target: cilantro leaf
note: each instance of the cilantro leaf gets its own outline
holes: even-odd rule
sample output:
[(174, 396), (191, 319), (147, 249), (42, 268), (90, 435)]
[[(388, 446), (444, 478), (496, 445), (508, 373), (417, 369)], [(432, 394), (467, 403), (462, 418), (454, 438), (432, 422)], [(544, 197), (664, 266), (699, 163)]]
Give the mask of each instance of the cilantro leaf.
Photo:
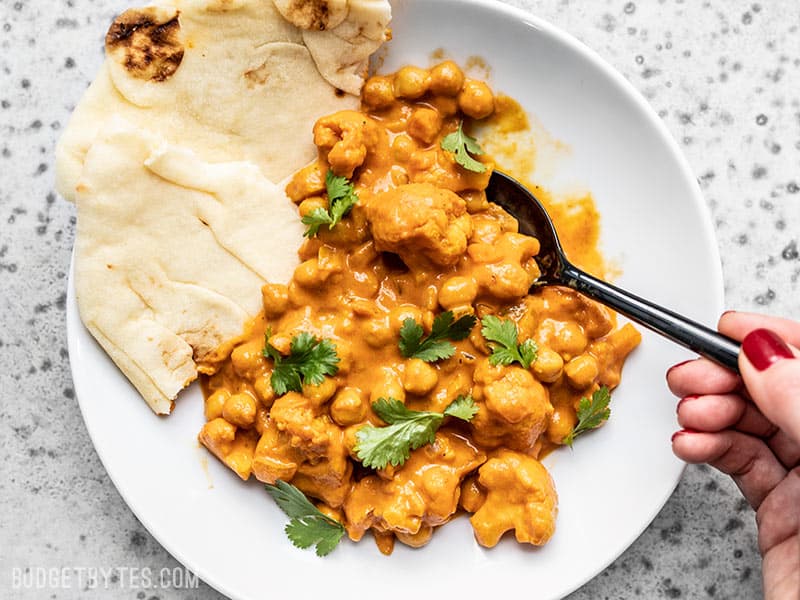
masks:
[(302, 332), (292, 338), (290, 346), (290, 354), (284, 358), (269, 342), (271, 331), (266, 333), (266, 342), (262, 354), (274, 360), (274, 366), (271, 378), (271, 386), (277, 395), (283, 395), (290, 391), (302, 392), (302, 387), (307, 384), (318, 385), (322, 383), (326, 375), (335, 375), (338, 371), (338, 364), (340, 360), (336, 352), (336, 347), (329, 339), (318, 340), (311, 334), (307, 332)]
[(518, 344), (518, 331), (516, 323), (510, 319), (501, 319), (493, 315), (488, 315), (481, 320), (482, 326), (481, 332), (492, 350), (489, 360), (492, 365), (509, 365), (516, 361), (527, 369), (537, 358), (538, 348), (535, 342), (530, 339)]
[(345, 177), (333, 175), (333, 171), (329, 169), (326, 175), (326, 189), (328, 197), (328, 209), (318, 207), (301, 219), (302, 223), (308, 226), (303, 236), (311, 238), (317, 235), (321, 225), (327, 225), (330, 230), (344, 218), (358, 201), (358, 197), (351, 182)]
[(455, 352), (455, 347), (445, 340), (459, 341), (468, 337), (477, 320), (473, 315), (464, 315), (455, 321), (453, 311), (447, 311), (435, 317), (432, 327), (431, 333), (425, 338), (423, 327), (410, 318), (405, 319), (401, 328), (399, 346), (402, 355), (407, 358), (417, 358), (427, 362), (434, 362), (452, 357)]
[(467, 395), (460, 395), (451, 403), (445, 408), (444, 415), (458, 418), (465, 421), (469, 421), (478, 413), (478, 407), (471, 396)]
[(376, 469), (383, 469), (389, 464), (400, 467), (410, 456), (410, 452), (426, 444), (434, 443), (435, 434), (447, 415), (469, 422), (479, 410), (471, 396), (459, 396), (442, 413), (427, 411), (414, 411), (406, 408), (400, 400), (380, 398), (372, 405), (373, 411), (389, 425), (385, 427), (365, 426), (359, 429), (356, 434), (357, 442), (355, 449), (357, 456), (364, 466)]
[(607, 386), (602, 386), (593, 392), (591, 400), (585, 397), (580, 400), (577, 413), (578, 421), (574, 428), (568, 435), (563, 438), (562, 442), (571, 447), (576, 437), (590, 430), (598, 427), (608, 420), (611, 412), (609, 406), (611, 396)]
[(312, 237), (316, 236), (320, 227), (325, 224), (332, 226), (333, 220), (329, 212), (324, 208), (318, 207), (301, 219), (302, 223), (309, 226), (303, 235), (306, 237)]
[(466, 134), (463, 130), (463, 121), (460, 121), (457, 130), (444, 137), (441, 142), (441, 146), (445, 151), (453, 153), (456, 162), (464, 168), (470, 171), (478, 173), (483, 173), (487, 170), (487, 166), (472, 157), (471, 155), (482, 155), (484, 153), (476, 139)]
[(285, 528), (286, 535), (296, 547), (304, 549), (315, 545), (317, 555), (321, 557), (330, 553), (337, 545), (345, 533), (345, 529), (342, 524), (319, 511), (297, 487), (278, 479), (275, 485), (269, 484), (265, 485), (267, 492), (271, 495), (278, 505), (291, 519)]

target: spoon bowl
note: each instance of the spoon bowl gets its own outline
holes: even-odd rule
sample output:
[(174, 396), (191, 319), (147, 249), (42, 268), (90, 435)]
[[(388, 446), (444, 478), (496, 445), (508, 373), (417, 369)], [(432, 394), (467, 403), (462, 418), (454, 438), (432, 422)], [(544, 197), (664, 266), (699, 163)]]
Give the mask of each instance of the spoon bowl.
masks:
[(499, 171), (493, 171), (486, 192), (488, 200), (498, 205), (518, 220), (520, 233), (536, 237), (540, 244), (540, 251), (536, 259), (542, 275), (532, 285), (531, 291), (546, 285), (561, 285), (572, 289), (613, 309), (649, 329), (737, 373), (738, 367), (739, 343), (703, 325), (597, 278), (574, 266), (566, 257), (551, 218), (542, 204), (526, 187), (511, 177)]

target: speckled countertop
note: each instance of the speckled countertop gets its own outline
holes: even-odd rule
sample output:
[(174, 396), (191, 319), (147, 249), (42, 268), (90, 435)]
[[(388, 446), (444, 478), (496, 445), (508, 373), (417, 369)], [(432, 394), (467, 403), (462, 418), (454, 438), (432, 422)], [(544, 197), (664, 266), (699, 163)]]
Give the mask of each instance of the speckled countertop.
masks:
[[(30, 567), (99, 567), (117, 565), (156, 569), (178, 565), (142, 527), (119, 496), (93, 450), (78, 409), (69, 370), (65, 325), (67, 273), (75, 229), (75, 208), (55, 195), (53, 184), (53, 148), (70, 112), (102, 61), (102, 37), (110, 20), (127, 5), (126, 0), (0, 0), (0, 397), (0, 598), (54, 598), (221, 599), (212, 588), (154, 590), (136, 586), (59, 586), (24, 591), (11, 588), (15, 569)], [(714, 221), (723, 262), (727, 306), (800, 317), (798, 278), (800, 274), (800, 41), (800, 4), (795, 0), (515, 0), (508, 3), (528, 9), (581, 39), (624, 74), (645, 96), (679, 142), (703, 190)], [(730, 481), (705, 467), (690, 467), (670, 500), (653, 523), (624, 555), (570, 598), (757, 598), (761, 596), (753, 514)]]

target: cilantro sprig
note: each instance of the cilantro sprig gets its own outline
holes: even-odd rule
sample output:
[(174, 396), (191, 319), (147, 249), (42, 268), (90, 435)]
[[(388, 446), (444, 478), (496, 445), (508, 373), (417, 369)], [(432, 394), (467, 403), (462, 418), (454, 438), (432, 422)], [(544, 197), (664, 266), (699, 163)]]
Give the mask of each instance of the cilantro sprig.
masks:
[(481, 332), (492, 350), (489, 360), (492, 365), (509, 365), (516, 361), (527, 369), (537, 359), (538, 347), (532, 339), (528, 339), (519, 344), (518, 339), (518, 331), (516, 323), (510, 319), (501, 319), (493, 315), (487, 315), (481, 320), (482, 326)]
[(609, 406), (611, 396), (607, 386), (602, 386), (593, 392), (591, 399), (585, 397), (580, 400), (577, 412), (578, 422), (570, 433), (563, 438), (562, 442), (571, 447), (576, 437), (590, 430), (598, 427), (608, 420), (611, 412)]
[(423, 327), (411, 318), (405, 319), (400, 330), (399, 348), (402, 355), (406, 358), (417, 358), (427, 362), (434, 362), (452, 357), (455, 352), (455, 347), (446, 340), (459, 341), (468, 337), (477, 320), (473, 315), (464, 315), (455, 321), (453, 311), (446, 311), (435, 318), (432, 325), (431, 333), (425, 337)]
[(268, 331), (266, 335), (265, 346), (261, 354), (274, 360), (274, 367), (271, 377), (271, 386), (277, 395), (283, 395), (290, 391), (302, 392), (302, 388), (304, 384), (318, 385), (322, 383), (326, 375), (335, 375), (338, 371), (338, 364), (340, 360), (336, 352), (336, 346), (329, 340), (325, 339), (319, 340), (310, 333), (302, 332), (292, 338), (290, 346), (290, 354), (285, 357), (268, 342), (272, 332)]
[(453, 153), (456, 162), (464, 168), (470, 171), (478, 173), (483, 173), (487, 170), (487, 166), (471, 156), (485, 154), (475, 138), (471, 137), (463, 131), (463, 121), (460, 121), (457, 130), (444, 137), (441, 141), (441, 146), (445, 151)]
[(321, 557), (330, 553), (337, 545), (345, 533), (345, 529), (342, 524), (326, 515), (316, 508), (300, 490), (294, 486), (281, 480), (277, 480), (275, 485), (266, 484), (266, 490), (271, 495), (278, 505), (291, 519), (284, 530), (291, 542), (298, 548), (305, 549), (315, 545), (317, 555)]
[(303, 236), (310, 238), (316, 236), (321, 226), (327, 224), (330, 230), (344, 218), (359, 200), (352, 183), (347, 178), (334, 175), (333, 171), (329, 169), (326, 175), (326, 188), (329, 205), (328, 209), (318, 207), (301, 219), (302, 223), (308, 226)]
[(366, 425), (356, 432), (357, 443), (354, 450), (364, 466), (375, 469), (382, 469), (388, 465), (401, 466), (410, 456), (410, 451), (434, 442), (436, 433), (447, 415), (469, 422), (479, 410), (470, 395), (461, 395), (446, 407), (443, 413), (427, 411), (416, 411), (407, 409), (400, 400), (380, 398), (372, 405), (373, 411), (388, 424), (385, 428)]

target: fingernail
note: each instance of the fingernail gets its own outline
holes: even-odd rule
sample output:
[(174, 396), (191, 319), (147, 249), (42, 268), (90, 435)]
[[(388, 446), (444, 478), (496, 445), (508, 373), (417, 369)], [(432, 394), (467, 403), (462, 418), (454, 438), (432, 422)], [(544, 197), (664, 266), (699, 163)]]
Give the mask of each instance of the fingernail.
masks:
[(692, 429), (688, 429), (686, 428), (675, 432), (671, 437), (671, 442), (674, 442), (676, 438), (682, 435), (690, 434), (695, 433), (700, 433), (697, 431)]
[(667, 371), (666, 376), (669, 377), (669, 374), (675, 369), (689, 363), (697, 359), (689, 359), (676, 364), (670, 367)]
[(769, 329), (756, 329), (748, 334), (742, 341), (742, 350), (747, 358), (757, 370), (761, 371), (765, 370), (773, 364), (781, 360), (794, 358), (792, 351), (778, 335)]
[(685, 404), (684, 403), (684, 402), (698, 399), (700, 397), (697, 395), (690, 395), (680, 399), (676, 407), (676, 411), (677, 413), (680, 409), (681, 405)]
[(723, 317), (730, 314), (734, 314), (738, 311), (734, 310), (725, 310), (721, 315), (721, 317)]

